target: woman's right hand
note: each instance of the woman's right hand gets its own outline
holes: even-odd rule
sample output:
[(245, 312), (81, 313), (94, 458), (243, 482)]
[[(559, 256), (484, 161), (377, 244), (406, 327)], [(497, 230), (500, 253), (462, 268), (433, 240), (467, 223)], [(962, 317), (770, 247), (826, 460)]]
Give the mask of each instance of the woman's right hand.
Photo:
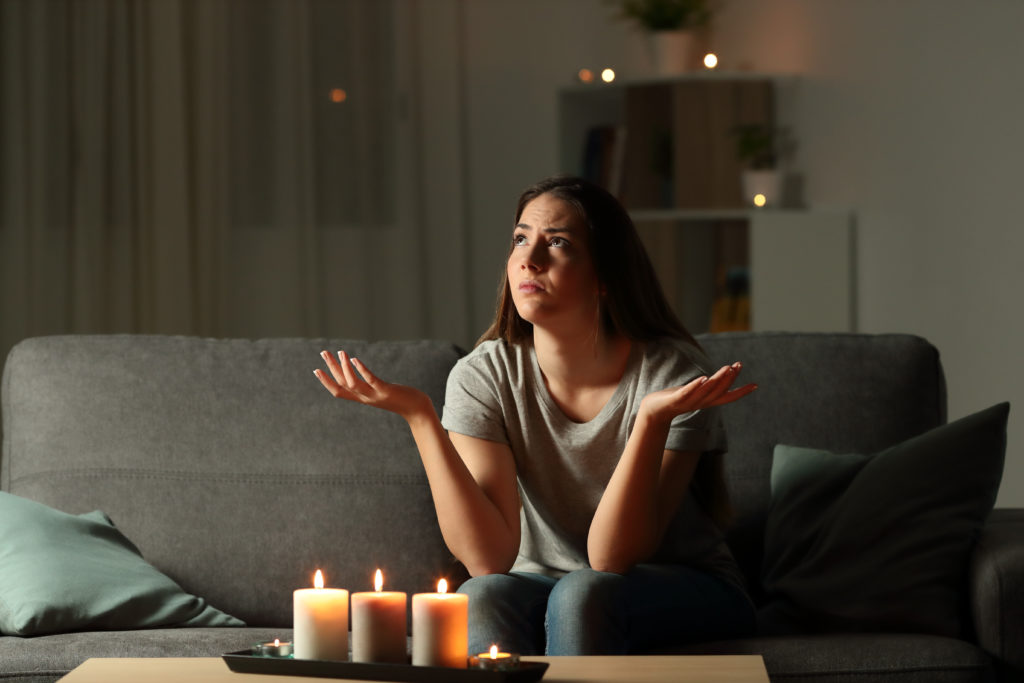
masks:
[(428, 396), (420, 390), (404, 385), (385, 382), (377, 377), (358, 359), (349, 357), (345, 351), (340, 351), (337, 357), (323, 350), (321, 354), (330, 372), (330, 376), (321, 369), (314, 370), (314, 374), (333, 396), (388, 410), (408, 419), (427, 407), (433, 412), (433, 407)]

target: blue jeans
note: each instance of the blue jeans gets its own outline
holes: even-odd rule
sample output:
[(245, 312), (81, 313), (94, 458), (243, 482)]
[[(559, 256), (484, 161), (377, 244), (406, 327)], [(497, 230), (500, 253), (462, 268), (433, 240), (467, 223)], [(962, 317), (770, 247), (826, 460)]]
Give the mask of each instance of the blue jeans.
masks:
[(458, 592), (469, 595), (469, 653), (485, 652), (496, 643), (502, 650), (537, 655), (647, 654), (679, 644), (752, 635), (756, 627), (754, 606), (742, 590), (727, 581), (691, 567), (675, 565), (638, 565), (624, 575), (581, 569), (557, 579), (533, 573), (516, 572), (475, 577), (462, 584)]

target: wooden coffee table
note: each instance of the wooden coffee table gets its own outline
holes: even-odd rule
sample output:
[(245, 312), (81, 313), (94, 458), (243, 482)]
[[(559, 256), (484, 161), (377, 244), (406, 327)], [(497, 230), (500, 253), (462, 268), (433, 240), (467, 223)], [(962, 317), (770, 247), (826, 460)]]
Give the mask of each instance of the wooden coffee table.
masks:
[[(760, 655), (730, 655), (725, 656), (647, 656), (527, 657), (523, 660), (548, 662), (550, 666), (541, 683), (770, 683)], [(235, 673), (219, 658), (94, 658), (88, 660), (61, 679), (61, 683), (136, 683), (140, 681), (151, 683), (313, 683), (319, 680), (344, 680), (340, 679), (319, 679), (306, 677)]]

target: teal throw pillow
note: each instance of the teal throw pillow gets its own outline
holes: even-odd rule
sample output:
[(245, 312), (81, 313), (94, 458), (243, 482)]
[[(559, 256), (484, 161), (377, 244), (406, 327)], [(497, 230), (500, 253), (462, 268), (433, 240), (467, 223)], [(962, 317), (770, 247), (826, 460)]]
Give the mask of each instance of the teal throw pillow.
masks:
[(1009, 404), (1003, 403), (932, 430), (876, 454), (836, 454), (817, 449), (779, 445), (775, 448), (771, 476), (772, 501), (767, 520), (762, 578), (766, 599), (758, 613), (759, 631), (766, 635), (845, 631), (929, 633), (959, 638), (967, 633), (965, 606), (969, 555), (978, 532), (993, 507), (1002, 476)]
[(202, 598), (186, 593), (173, 581), (146, 562), (136, 548), (100, 510), (77, 516), (59, 511), (42, 504), (0, 491), (0, 634), (19, 636), (31, 636), (70, 631), (95, 630), (124, 630), (142, 628), (180, 626), (244, 626), (243, 622), (208, 605)]

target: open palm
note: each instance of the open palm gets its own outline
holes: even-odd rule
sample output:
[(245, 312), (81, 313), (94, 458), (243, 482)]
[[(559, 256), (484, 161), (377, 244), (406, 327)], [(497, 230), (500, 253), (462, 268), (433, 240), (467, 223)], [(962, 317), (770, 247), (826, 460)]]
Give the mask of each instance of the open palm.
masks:
[(697, 378), (684, 385), (668, 388), (648, 394), (642, 401), (641, 408), (660, 418), (670, 420), (674, 417), (685, 413), (730, 403), (746, 396), (757, 388), (757, 384), (746, 384), (734, 389), (731, 388), (738, 376), (741, 366), (738, 362), (728, 366), (724, 366), (711, 376)]
[(358, 359), (350, 358), (345, 351), (339, 351), (337, 357), (324, 350), (321, 354), (327, 366), (329, 374), (320, 369), (314, 370), (315, 375), (326, 389), (335, 397), (353, 401), (390, 411), (408, 417), (428, 399), (422, 391), (409, 386), (387, 382), (380, 379), (375, 375)]

